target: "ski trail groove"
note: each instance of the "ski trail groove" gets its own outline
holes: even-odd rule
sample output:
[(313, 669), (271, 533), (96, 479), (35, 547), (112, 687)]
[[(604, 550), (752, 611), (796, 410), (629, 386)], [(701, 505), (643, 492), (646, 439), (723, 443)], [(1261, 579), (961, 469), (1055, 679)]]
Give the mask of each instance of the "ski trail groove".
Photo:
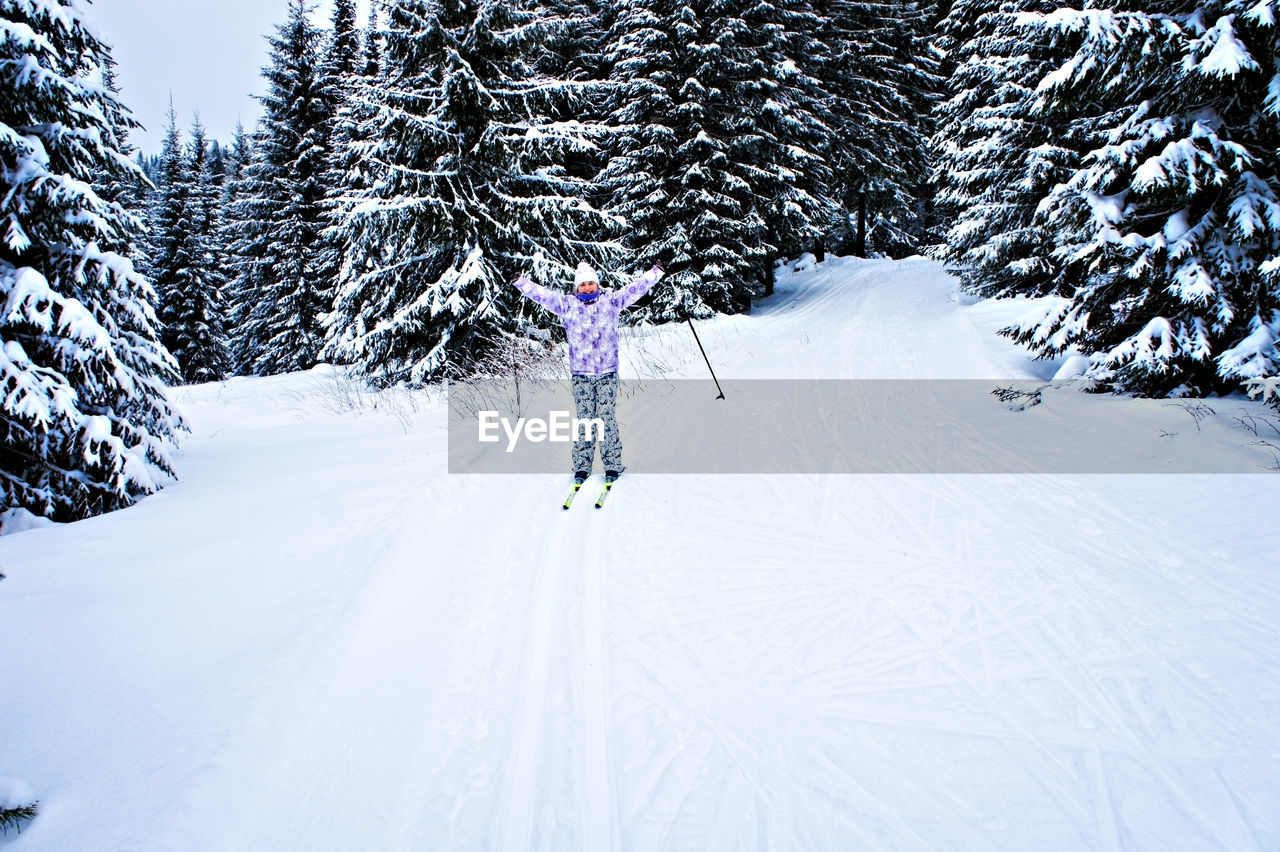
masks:
[(532, 595), (528, 651), (525, 662), (519, 699), (515, 709), (518, 727), (507, 771), (506, 808), (502, 825), (503, 841), (500, 848), (509, 852), (530, 848), (533, 837), (533, 823), (535, 815), (535, 792), (538, 780), (536, 763), (539, 755), (544, 709), (549, 704), (551, 649), (555, 624), (556, 600), (564, 554), (565, 528), (550, 523), (536, 576)]
[(592, 518), (591, 529), (586, 540), (585, 557), (582, 561), (584, 576), (583, 599), (584, 673), (585, 777), (585, 849), (593, 852), (617, 849), (614, 828), (617, 822), (608, 684), (608, 644), (604, 574), (607, 564), (604, 551), (604, 530), (608, 523), (608, 518)]
[(1094, 778), (1096, 805), (1099, 818), (1102, 822), (1108, 848), (1115, 850), (1123, 849), (1123, 844), (1121, 839), (1114, 798), (1107, 776), (1101, 748), (1095, 743), (1087, 752), (1087, 762), (1090, 773)]

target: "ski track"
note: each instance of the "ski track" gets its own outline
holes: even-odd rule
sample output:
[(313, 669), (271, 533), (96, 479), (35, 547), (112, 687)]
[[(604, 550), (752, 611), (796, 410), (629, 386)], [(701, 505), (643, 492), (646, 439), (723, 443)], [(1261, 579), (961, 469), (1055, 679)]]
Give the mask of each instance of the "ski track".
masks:
[(531, 626), (527, 643), (528, 655), (524, 664), (521, 697), (514, 716), (517, 732), (507, 776), (511, 785), (506, 813), (501, 823), (506, 832), (501, 849), (509, 850), (530, 848), (533, 836), (534, 798), (538, 781), (535, 766), (538, 759), (542, 724), (550, 696), (548, 684), (550, 679), (552, 632), (556, 624), (559, 575), (564, 562), (564, 531), (553, 528), (547, 532), (543, 551), (536, 570), (534, 592), (529, 602)]
[(616, 822), (616, 809), (612, 736), (612, 718), (609, 693), (608, 606), (604, 577), (609, 567), (609, 553), (605, 545), (612, 516), (592, 519), (581, 564), (584, 573), (583, 614), (585, 701), (585, 736), (584, 753), (587, 765), (585, 787), (587, 798), (585, 804), (584, 849), (613, 850), (619, 848), (612, 829)]
[[(1280, 589), (1267, 583), (1266, 554), (1239, 549), (1250, 519), (1193, 526), (1237, 485), (1274, 499), (1270, 484), (1208, 477), (886, 476), (623, 477), (601, 511), (590, 506), (601, 479), (591, 478), (569, 511), (559, 509), (565, 477), (444, 477), (438, 453), (414, 460), (424, 475), (345, 519), (335, 539), (359, 555), (309, 615), (300, 618), (251, 674), (260, 688), (237, 705), (178, 789), (158, 792), (164, 813), (117, 845), (137, 849), (286, 849), (715, 850), (1280, 848), (1280, 794), (1274, 782), (1279, 761)], [(959, 346), (966, 359), (947, 361), (957, 336), (973, 332), (936, 286), (915, 291), (923, 261), (836, 262), (809, 278), (785, 279), (752, 319), (723, 319), (704, 334), (711, 358), (739, 377), (795, 378), (820, 356), (832, 378), (980, 375), (993, 369), (981, 345)], [(848, 318), (838, 339), (813, 339), (835, 314)], [(40, 848), (40, 825), (0, 847)], [(1253, 671), (1257, 681), (1249, 702), (1230, 677)], [(1168, 545), (1171, 527), (1195, 547), (1189, 555)], [(700, 369), (699, 360), (669, 358), (673, 369)]]

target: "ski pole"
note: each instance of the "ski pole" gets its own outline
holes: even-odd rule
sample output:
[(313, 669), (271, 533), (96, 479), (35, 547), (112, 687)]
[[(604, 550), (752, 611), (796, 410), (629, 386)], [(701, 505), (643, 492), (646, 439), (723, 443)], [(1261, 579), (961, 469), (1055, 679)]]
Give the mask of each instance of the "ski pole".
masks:
[(718, 383), (713, 369), (699, 338), (690, 318), (686, 316), (686, 319), (702, 354), (715, 383), (719, 394), (715, 399), (725, 399), (724, 394)]

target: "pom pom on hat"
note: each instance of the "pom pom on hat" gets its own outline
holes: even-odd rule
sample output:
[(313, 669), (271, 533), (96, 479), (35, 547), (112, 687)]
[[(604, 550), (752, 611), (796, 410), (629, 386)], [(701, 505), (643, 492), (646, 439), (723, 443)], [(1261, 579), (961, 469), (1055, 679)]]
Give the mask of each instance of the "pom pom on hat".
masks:
[(596, 271), (589, 265), (585, 262), (580, 262), (575, 272), (575, 287), (585, 282), (598, 282), (599, 280)]

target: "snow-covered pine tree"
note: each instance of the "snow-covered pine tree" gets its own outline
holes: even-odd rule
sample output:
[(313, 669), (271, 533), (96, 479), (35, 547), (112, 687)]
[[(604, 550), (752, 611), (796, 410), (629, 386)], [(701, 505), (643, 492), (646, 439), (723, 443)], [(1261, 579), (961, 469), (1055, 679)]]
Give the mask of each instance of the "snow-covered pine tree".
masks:
[(254, 270), (253, 251), (261, 247), (259, 240), (265, 225), (253, 219), (254, 213), (252, 187), (248, 171), (253, 159), (252, 136), (238, 121), (227, 160), (222, 192), (219, 243), (225, 251), (227, 280), (224, 291), (231, 372), (241, 375), (251, 373), (251, 360), (247, 338), (239, 331), (247, 324), (248, 314), (254, 304), (251, 292), (246, 291), (245, 283)]
[(207, 159), (208, 159), (210, 175), (215, 185), (219, 188), (223, 187), (226, 179), (226, 175), (230, 165), (228, 152), (222, 144), (216, 139), (209, 140)]
[(237, 363), (259, 376), (306, 369), (316, 365), (322, 341), (321, 319), (330, 307), (334, 282), (322, 275), (324, 214), (334, 103), (322, 72), (321, 32), (311, 23), (305, 0), (291, 0), (287, 19), (272, 37), (269, 63), (263, 70), (269, 92), (260, 98), (264, 111), (254, 142), (254, 160), (247, 169), (246, 192), (235, 215), (242, 225), (235, 251), (238, 276), (232, 288), (236, 317), (244, 322), (238, 329)]
[(756, 83), (741, 93), (747, 103), (760, 103), (756, 118), (759, 136), (747, 162), (757, 167), (755, 185), (763, 200), (759, 207), (766, 225), (767, 245), (773, 247), (759, 267), (757, 293), (772, 294), (776, 255), (798, 256), (802, 251), (824, 250), (823, 239), (839, 220), (840, 208), (830, 190), (835, 178), (831, 154), (841, 148), (835, 104), (839, 102), (817, 74), (817, 59), (830, 52), (823, 29), (824, 19), (809, 0), (782, 0), (770, 4), (745, 3), (739, 9), (749, 37), (737, 36), (733, 43), (755, 55), (746, 68), (758, 78)]
[[(363, 176), (359, 172), (359, 157), (356, 144), (360, 137), (362, 120), (370, 116), (370, 109), (363, 97), (362, 88), (367, 87), (376, 92), (377, 60), (362, 50), (354, 0), (335, 0), (332, 21), (332, 29), (321, 70), (321, 84), (331, 101), (330, 157), (325, 183), (330, 195), (337, 196), (348, 193), (354, 187), (348, 184), (348, 174), (354, 166), (358, 173), (353, 178), (362, 185)], [(333, 279), (338, 265), (335, 260), (332, 273), (325, 276)], [(333, 205), (327, 200), (326, 209)]]
[(183, 422), (166, 397), (165, 381), (173, 376), (174, 363), (155, 335), (154, 292), (125, 256), (102, 247), (126, 245), (140, 235), (140, 219), (94, 192), (93, 183), (107, 174), (126, 181), (140, 177), (137, 167), (121, 150), (123, 133), (137, 124), (107, 88), (94, 82), (109, 58), (109, 49), (86, 25), (77, 5), (67, 0), (0, 0), (0, 218), (4, 223), (0, 251), (0, 373), (0, 505), (63, 522), (127, 506), (142, 495), (156, 491), (174, 473), (167, 453)]
[(707, 21), (687, 4), (631, 0), (621, 3), (608, 39), (606, 61), (615, 87), (611, 107), (611, 122), (622, 129), (610, 149), (610, 161), (601, 182), (611, 196), (608, 210), (623, 222), (636, 270), (662, 261), (667, 268), (667, 285), (650, 294), (638, 311), (645, 318), (664, 321), (746, 311), (750, 306), (755, 271), (776, 247), (766, 244), (766, 228), (745, 173), (745, 144), (737, 144), (738, 127), (718, 127), (727, 117), (721, 109), (711, 116), (704, 113), (713, 93), (723, 101), (720, 62), (702, 69), (703, 57), (712, 57), (721, 47), (707, 31)]
[[(135, 171), (123, 176), (117, 173), (103, 172), (95, 189), (101, 198), (109, 203), (117, 203), (132, 216), (144, 215), (145, 201), (148, 191), (146, 183)], [(116, 75), (116, 60), (107, 54), (101, 69), (102, 84), (107, 93), (118, 102), (122, 99)], [(123, 244), (101, 246), (130, 257), (137, 267), (141, 261), (137, 245), (131, 240)], [(119, 152), (132, 160), (137, 152), (128, 139), (128, 127), (121, 126), (120, 132)]]
[(206, 135), (197, 115), (192, 125), (182, 181), (185, 185), (187, 208), (183, 217), (190, 229), (180, 237), (181, 257), (189, 262), (177, 270), (173, 303), (165, 302), (170, 323), (165, 330), (174, 340), (171, 350), (178, 361), (184, 380), (191, 383), (216, 381), (226, 377), (231, 369), (230, 353), (225, 326), (227, 309), (223, 291), (227, 283), (227, 261), (221, 240), (220, 188), (210, 160)]
[(637, 270), (663, 259), (667, 264), (669, 285), (654, 292), (638, 310), (640, 317), (666, 321), (718, 312), (735, 313), (747, 310), (764, 274), (768, 276), (780, 236), (769, 227), (802, 230), (822, 206), (804, 187), (805, 173), (822, 167), (808, 145), (813, 114), (805, 111), (810, 102), (786, 93), (808, 93), (809, 80), (789, 52), (787, 29), (803, 4), (718, 3), (713, 10), (697, 4), (631, 0), (618, 5), (605, 59), (613, 85), (610, 122), (624, 130), (615, 137), (601, 185), (610, 193), (610, 212), (623, 221)]
[(589, 205), (586, 182), (566, 171), (565, 161), (593, 142), (600, 129), (587, 122), (551, 120), (565, 87), (534, 72), (542, 32), (554, 23), (546, 13), (494, 0), (435, 2), (411, 0), (391, 5), (384, 31), (384, 99), (368, 151), (378, 181), (350, 204), (342, 228), (349, 251), (336, 308), (330, 320), (329, 357), (353, 364), (374, 381), (423, 381), (470, 366), (486, 354), (506, 320), (501, 305), (518, 299), (507, 283), (520, 270), (545, 279), (567, 273), (581, 259), (608, 271), (611, 247), (591, 240), (602, 228), (602, 215)]
[(159, 185), (159, 176), (161, 159), (160, 155), (148, 155), (142, 152), (138, 152), (135, 159), (137, 165), (149, 183), (148, 191), (145, 195), (145, 203), (149, 208), (151, 188)]
[(153, 218), (151, 275), (159, 292), (162, 339), (177, 361), (181, 376), (185, 382), (204, 382), (224, 379), (231, 367), (225, 329), (226, 309), (222, 292), (226, 282), (226, 262), (220, 241), (222, 234), (219, 222), (219, 190), (209, 163), (207, 137), (197, 115), (193, 120), (186, 155), (182, 154), (176, 120), (171, 107), (163, 154), (165, 184), (160, 188)]
[[(835, 180), (828, 191), (843, 210), (842, 223), (833, 235), (839, 252), (902, 255), (919, 250), (925, 235), (920, 206), (928, 173), (927, 143), (931, 112), (939, 85), (937, 60), (930, 43), (925, 3), (920, 0), (890, 3), (879, 0), (814, 0), (823, 24), (814, 40), (825, 49), (802, 52), (804, 63), (832, 94), (833, 142), (826, 150)], [(861, 227), (864, 245), (857, 243)]]
[(187, 188), (185, 182), (181, 134), (176, 123), (176, 114), (170, 97), (165, 135), (156, 172), (155, 187), (150, 196), (147, 213), (148, 225), (148, 240), (143, 269), (160, 297), (157, 310), (162, 340), (172, 354), (173, 341), (166, 328), (172, 320), (166, 315), (167, 293), (176, 284), (175, 271), (179, 262), (176, 257), (178, 250), (177, 241), (185, 224)]
[(340, 92), (354, 86), (362, 65), (363, 55), (360, 42), (360, 31), (357, 21), (356, 5), (354, 0), (334, 0), (329, 41), (322, 70), (326, 78), (326, 85), (332, 90), (337, 90), (340, 94), (336, 96), (339, 101), (345, 101)]
[(544, 28), (544, 37), (538, 46), (535, 61), (538, 72), (551, 79), (590, 84), (569, 90), (578, 97), (566, 98), (564, 106), (574, 109), (581, 119), (603, 120), (606, 105), (600, 96), (605, 88), (598, 84), (605, 80), (604, 57), (605, 38), (616, 14), (616, 4), (603, 0), (544, 0), (541, 5), (549, 11), (549, 25)]
[(1278, 374), (1280, 330), (1280, 89), (1280, 29), (1273, 0), (1201, 0), (1151, 3), (1136, 11), (1128, 4), (1100, 3), (1020, 18), (1030, 32), (1066, 32), (1079, 36), (1079, 50), (1040, 82), (1040, 111), (1045, 121), (1059, 124), (1092, 113), (1102, 142), (1066, 181), (1052, 189), (1040, 206), (1040, 217), (1054, 239), (1054, 257), (1075, 289), (1041, 318), (1011, 332), (1042, 355), (1053, 355), (1074, 344), (1090, 356), (1088, 375), (1103, 387), (1145, 395), (1201, 395), (1240, 387), (1248, 379)]
[[(246, 170), (252, 159), (252, 151), (250, 135), (238, 120), (234, 133), (231, 146), (225, 150), (223, 165), (224, 171), (220, 182), (224, 191), (220, 202), (225, 210), (235, 199), (237, 190), (244, 179)], [(224, 215), (223, 220), (224, 224), (229, 217)]]
[[(604, 39), (615, 10), (614, 4), (605, 0), (544, 0), (542, 5), (549, 13), (543, 37), (534, 49), (532, 59), (536, 71), (546, 79), (560, 81), (558, 97), (547, 103), (551, 120), (568, 122), (584, 122), (594, 126), (607, 121), (607, 93), (609, 86), (603, 60)], [(563, 165), (567, 174), (581, 181), (591, 204), (598, 207), (602, 202), (601, 194), (594, 182), (608, 160), (604, 147), (583, 146), (568, 153)], [(604, 232), (592, 235), (582, 234), (580, 238), (598, 241), (607, 238)]]
[(379, 7), (375, 5), (370, 9), (369, 16), (363, 35), (364, 55), (364, 62), (361, 74), (362, 80), (373, 80), (380, 79), (383, 65), (382, 59), (385, 35), (384, 31), (381, 25), (381, 17)]
[[(351, 281), (377, 267), (382, 254), (380, 246), (370, 238), (353, 245), (353, 231), (348, 225), (353, 207), (369, 196), (377, 181), (377, 166), (372, 156), (381, 126), (379, 116), (384, 103), (383, 48), (385, 33), (380, 24), (379, 8), (371, 9), (363, 40), (363, 53), (354, 77), (345, 84), (344, 98), (336, 113), (332, 159), (326, 204), (327, 225), (323, 235), (330, 256), (325, 263), (336, 270), (335, 303), (343, 306), (345, 289)], [(321, 321), (327, 338), (320, 357), (344, 363), (352, 356), (331, 336), (334, 328), (343, 328), (349, 337), (360, 332), (357, 320), (346, 314), (332, 311)]]
[(334, 0), (332, 25), (321, 68), (321, 84), (331, 101), (331, 119), (333, 126), (330, 131), (331, 149), (336, 153), (332, 158), (333, 165), (339, 163), (342, 158), (336, 155), (339, 150), (347, 150), (356, 125), (351, 112), (356, 91), (368, 66), (366, 55), (361, 46), (360, 31), (356, 17), (356, 5), (354, 0)]
[(344, 220), (347, 201), (371, 185), (365, 135), (376, 112), (378, 63), (376, 57), (362, 50), (354, 0), (335, 0), (328, 47), (321, 68), (323, 86), (330, 94), (332, 101), (332, 125), (329, 133), (330, 156), (323, 182), (326, 193), (323, 203), (325, 220), (316, 268), (317, 275), (336, 284), (349, 249), (345, 241), (345, 232), (339, 225)]
[(940, 44), (948, 60), (947, 99), (939, 105), (934, 148), (939, 152), (934, 168), (937, 206), (947, 228), (940, 254), (972, 292), (985, 296), (1067, 294), (1073, 284), (1060, 274), (1061, 264), (1053, 258), (1052, 226), (1036, 219), (1036, 208), (1048, 192), (1071, 175), (1095, 140), (1089, 121), (1051, 121), (1033, 110), (1036, 87), (1044, 76), (1072, 52), (1055, 33), (1017, 27), (1015, 16), (1021, 12), (1050, 12), (1059, 5), (1053, 2), (993, 0), (956, 0), (940, 28)]

